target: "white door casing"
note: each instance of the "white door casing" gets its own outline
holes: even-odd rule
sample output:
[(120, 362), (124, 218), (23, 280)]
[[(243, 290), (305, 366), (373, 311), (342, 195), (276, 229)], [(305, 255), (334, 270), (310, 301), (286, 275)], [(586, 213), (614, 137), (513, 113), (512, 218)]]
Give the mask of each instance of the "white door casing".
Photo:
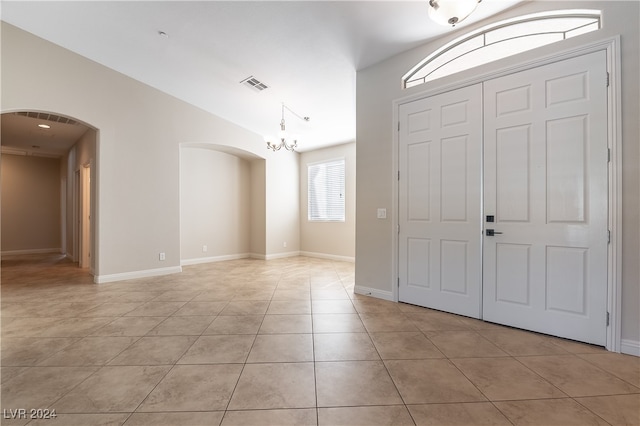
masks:
[(399, 165), (399, 300), (410, 303), (478, 318), (481, 314), (481, 232), (481, 137), (482, 133), (481, 84), (471, 86), (401, 105), (400, 110)]
[(485, 320), (601, 345), (606, 344), (608, 237), (608, 178), (606, 57), (604, 50), (484, 82), (484, 194), (485, 216), (494, 215), (495, 222), (485, 222), (485, 229), (494, 229), (502, 234), (484, 237), (483, 258), (483, 316)]

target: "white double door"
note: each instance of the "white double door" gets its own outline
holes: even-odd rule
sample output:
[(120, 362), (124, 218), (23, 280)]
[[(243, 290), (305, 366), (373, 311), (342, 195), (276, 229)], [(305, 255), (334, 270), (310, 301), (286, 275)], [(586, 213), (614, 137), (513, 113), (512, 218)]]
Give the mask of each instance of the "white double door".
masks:
[(406, 302), (521, 328), (603, 345), (606, 340), (608, 221), (608, 168), (606, 58), (604, 52), (596, 52), (400, 105), (399, 170), (399, 300)]

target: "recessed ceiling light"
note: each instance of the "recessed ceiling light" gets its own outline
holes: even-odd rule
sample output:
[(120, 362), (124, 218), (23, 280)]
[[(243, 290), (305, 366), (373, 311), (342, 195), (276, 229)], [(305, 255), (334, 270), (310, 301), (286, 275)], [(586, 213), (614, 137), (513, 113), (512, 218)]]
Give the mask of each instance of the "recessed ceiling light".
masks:
[(46, 124), (40, 124), (37, 126), (43, 129), (50, 129), (50, 126)]

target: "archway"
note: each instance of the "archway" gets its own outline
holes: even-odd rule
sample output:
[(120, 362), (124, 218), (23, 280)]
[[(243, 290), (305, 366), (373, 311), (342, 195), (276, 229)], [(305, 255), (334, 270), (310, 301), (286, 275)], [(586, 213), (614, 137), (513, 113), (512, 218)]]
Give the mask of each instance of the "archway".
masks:
[(265, 164), (264, 159), (241, 149), (222, 145), (197, 143), (180, 145), (180, 216), (181, 264), (185, 265), (251, 257), (265, 258)]
[(55, 254), (77, 263), (93, 275), (97, 268), (96, 245), (97, 215), (88, 212), (95, 212), (97, 188), (97, 130), (91, 126), (73, 118), (54, 113), (23, 110), (3, 113), (1, 117), (2, 203), (2, 238), (0, 246), (2, 255)]

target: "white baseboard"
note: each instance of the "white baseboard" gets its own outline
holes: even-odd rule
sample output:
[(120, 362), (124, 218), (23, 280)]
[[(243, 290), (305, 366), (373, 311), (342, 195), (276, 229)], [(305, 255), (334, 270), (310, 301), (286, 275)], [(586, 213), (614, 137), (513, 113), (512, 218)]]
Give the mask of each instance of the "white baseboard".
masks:
[(0, 255), (4, 256), (7, 255), (20, 255), (35, 254), (58, 253), (62, 253), (61, 248), (48, 248), (44, 249), (34, 249), (16, 250), (12, 250), (4, 251), (0, 252)]
[(630, 355), (639, 356), (640, 358), (640, 341), (635, 341), (626, 339), (622, 339), (620, 348), (621, 352), (622, 353)]
[(264, 260), (270, 260), (283, 258), (294, 257), (301, 255), (299, 251), (291, 251), (293, 252), (289, 252), (281, 253), (271, 254), (264, 256)]
[(313, 252), (301, 251), (300, 255), (308, 257), (326, 259), (340, 261), (355, 263), (355, 257), (343, 256), (330, 254)]
[(190, 265), (204, 263), (224, 261), (229, 260), (246, 259), (246, 258), (262, 260), (268, 260), (291, 257), (302, 256), (349, 262), (355, 262), (355, 258), (351, 257), (303, 251), (294, 251), (290, 252), (267, 255), (255, 253), (248, 253), (201, 258), (191, 259), (185, 259), (181, 260), (181, 265)]
[(392, 292), (355, 285), (354, 289), (354, 293), (362, 295), (367, 295), (381, 299), (390, 301), (394, 301)]
[(176, 266), (174, 267), (170, 267), (137, 271), (105, 275), (94, 276), (94, 283), (104, 283), (127, 280), (133, 279), (167, 275), (182, 272), (182, 266)]
[(181, 260), (181, 266), (190, 265), (218, 262), (231, 260), (244, 259), (252, 257), (252, 255), (248, 253), (239, 254), (216, 256), (199, 258), (191, 259), (185, 259)]

